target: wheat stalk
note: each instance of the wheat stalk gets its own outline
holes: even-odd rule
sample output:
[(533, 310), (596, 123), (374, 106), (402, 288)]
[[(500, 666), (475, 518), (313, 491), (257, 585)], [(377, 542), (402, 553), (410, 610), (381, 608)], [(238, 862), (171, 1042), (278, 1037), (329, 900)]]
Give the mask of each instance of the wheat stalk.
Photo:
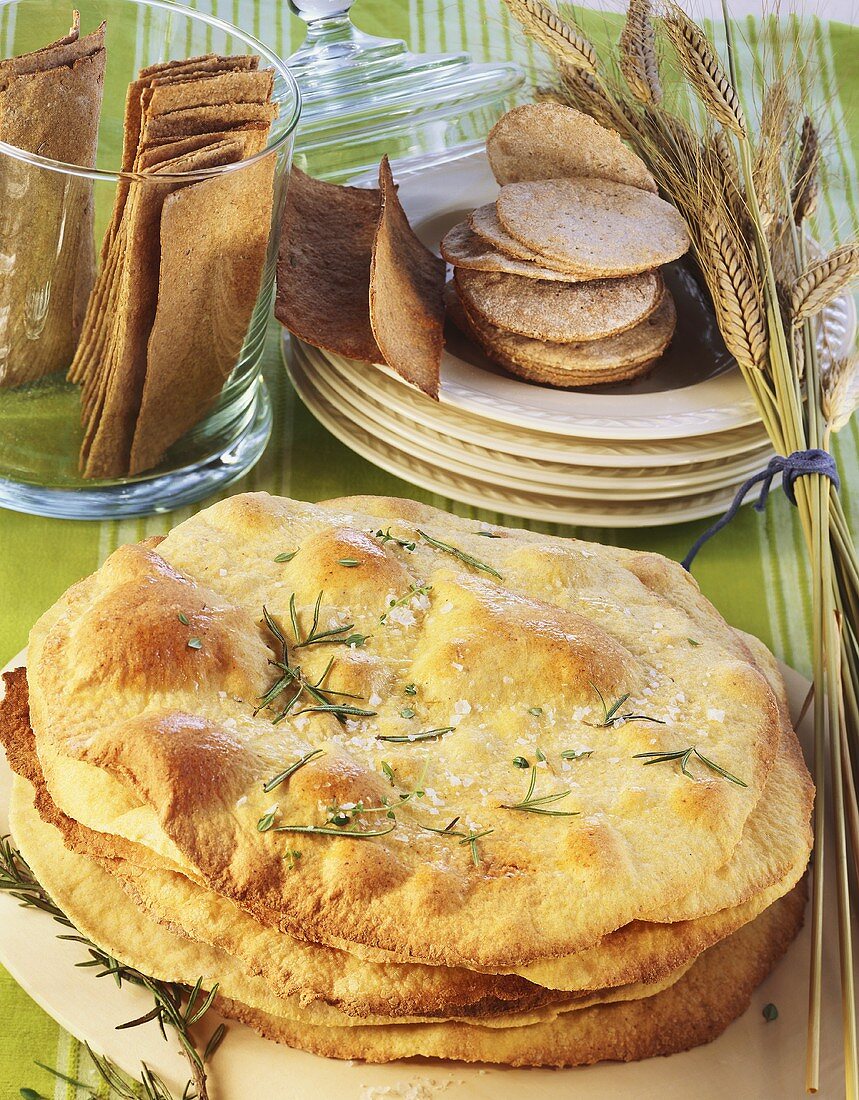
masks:
[(596, 73), (598, 61), (594, 47), (576, 29), (565, 21), (551, 8), (537, 0), (504, 0), (507, 7), (531, 38), (562, 62), (573, 65), (587, 72)]
[(725, 343), (742, 367), (751, 370), (759, 369), (765, 364), (768, 347), (767, 323), (762, 303), (759, 281), (754, 275), (750, 258), (719, 217), (712, 213), (704, 224), (702, 258), (714, 276), (710, 283), (714, 301)]
[(814, 212), (817, 202), (819, 183), (818, 176), (820, 156), (819, 140), (817, 130), (810, 116), (804, 116), (800, 141), (800, 153), (794, 178), (791, 196), (794, 220), (799, 225)]
[(736, 90), (700, 27), (676, 5), (671, 3), (664, 17), (665, 28), (674, 47), (687, 78), (711, 115), (732, 133), (741, 138), (746, 138), (748, 133), (744, 114)]
[(663, 98), (655, 41), (655, 35), (651, 17), (649, 0), (630, 0), (627, 17), (619, 40), (620, 54), (619, 61), (622, 74), (631, 92), (641, 103), (659, 106)]
[(859, 276), (859, 240), (838, 248), (827, 256), (806, 268), (795, 281), (791, 289), (791, 308), (793, 323), (797, 325), (820, 312), (848, 285)]
[(795, 107), (789, 94), (786, 81), (782, 78), (771, 85), (766, 92), (760, 117), (759, 132), (753, 170), (753, 179), (766, 229), (772, 224), (779, 210), (783, 208), (784, 188), (782, 174), (782, 163), (783, 151), (795, 122)]

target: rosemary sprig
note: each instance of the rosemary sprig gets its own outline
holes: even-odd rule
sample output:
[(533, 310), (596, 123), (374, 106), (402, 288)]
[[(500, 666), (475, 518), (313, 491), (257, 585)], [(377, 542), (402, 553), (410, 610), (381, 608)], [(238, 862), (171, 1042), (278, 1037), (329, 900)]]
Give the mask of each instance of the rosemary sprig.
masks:
[(494, 832), (493, 827), (478, 831), (471, 830), (467, 832), (454, 829), (460, 819), (457, 815), (443, 830), (422, 824), (421, 828), (441, 836), (457, 836), (460, 846), (469, 845), (474, 866), (479, 866), (480, 858), (477, 844), (478, 840)]
[[(215, 1032), (202, 1053), (197, 1048), (190, 1029), (202, 1020), (211, 1007), (217, 992), (217, 984), (203, 997), (202, 977), (191, 987), (183, 984), (166, 982), (148, 976), (109, 955), (78, 931), (37, 880), (21, 854), (13, 846), (9, 836), (0, 837), (0, 890), (8, 893), (23, 905), (46, 912), (60, 925), (71, 932), (57, 934), (58, 938), (82, 944), (89, 957), (76, 965), (86, 968), (98, 968), (97, 977), (111, 976), (120, 988), (123, 982), (147, 989), (154, 999), (153, 1009), (141, 1017), (120, 1025), (120, 1029), (135, 1027), (155, 1019), (167, 1039), (166, 1027), (170, 1027), (176, 1034), (192, 1075), (185, 1090), (184, 1100), (208, 1100), (206, 1063), (223, 1036), (223, 1025)], [(170, 1094), (152, 1073), (144, 1065), (144, 1076), (138, 1087), (143, 1087), (146, 1100), (171, 1100)], [(125, 1093), (139, 1100), (138, 1093)], [(93, 1055), (98, 1070), (100, 1061)], [(217, 1042), (212, 1042), (219, 1031)], [(101, 1059), (102, 1064), (113, 1065)]]
[[(287, 642), (280, 627), (264, 606), (263, 614), (266, 624), (281, 646), (281, 660), (268, 662), (280, 671), (280, 676), (261, 698), (253, 712), (254, 716), (271, 705), (277, 698), (289, 688), (294, 689), (286, 705), (272, 720), (273, 724), (279, 724), (291, 713), (295, 716), (306, 713), (330, 713), (342, 721), (347, 717), (373, 717), (377, 712), (333, 701), (333, 696), (361, 700), (359, 696), (322, 687), (335, 661), (332, 656), (319, 678), (314, 683), (305, 676), (300, 665), (290, 666)], [(308, 695), (314, 704), (298, 711), (292, 711), (303, 695)], [(322, 594), (320, 593), (315, 610), (311, 636), (318, 625), (318, 612)], [(297, 638), (298, 634), (293, 595), (289, 605)], [(314, 640), (325, 639), (324, 634), (318, 634)], [(352, 638), (360, 637), (363, 642), (366, 636), (353, 636)], [(305, 638), (304, 645), (310, 644)], [(343, 630), (352, 629), (350, 625)]]
[(391, 743), (404, 743), (417, 742), (429, 740), (435, 740), (447, 733), (454, 731), (456, 727), (449, 726), (438, 728), (415, 734), (395, 735), (377, 735), (376, 740)]
[(324, 750), (319, 748), (312, 750), (296, 761), (283, 771), (279, 773), (263, 785), (263, 792), (269, 793), (283, 783), (292, 775), (315, 758), (324, 754)]
[(390, 527), (385, 530), (377, 530), (371, 533), (383, 543), (391, 542), (412, 553), (416, 548), (416, 541), (403, 539), (393, 535), (391, 535)]
[(502, 804), (502, 808), (548, 816), (566, 817), (579, 816), (579, 811), (550, 810), (545, 807), (566, 797), (571, 793), (570, 789), (560, 791), (537, 798), (533, 798), (535, 789), (537, 776), (537, 768), (534, 764), (531, 768), (529, 787), (525, 798), (514, 804)]
[(347, 639), (342, 636), (355, 629), (353, 623), (322, 631), (318, 630), (321, 604), (324, 594), (321, 590), (315, 602), (311, 627), (307, 635), (302, 638), (299, 626), (296, 604), (295, 593), (290, 597), (289, 612), (295, 640), (294, 648), (298, 649), (317, 644), (348, 644)]
[(432, 589), (432, 585), (428, 584), (422, 585), (410, 585), (408, 591), (402, 596), (390, 601), (386, 610), (380, 618), (380, 623), (384, 625), (386, 623), (389, 613), (396, 608), (408, 605), (414, 596), (425, 595)]
[(436, 549), (449, 554), (478, 571), (485, 572), (503, 581), (501, 573), (491, 566), (485, 563), (468, 553), (456, 547), (446, 543), (434, 537), (419, 529), (417, 534), (429, 545)]
[(694, 745), (684, 749), (660, 752), (651, 752), (635, 754), (634, 759), (643, 759), (646, 766), (657, 763), (661, 763), (679, 760), (682, 773), (693, 780), (695, 777), (687, 766), (690, 759), (693, 755), (710, 770), (733, 783), (742, 787), (748, 787), (747, 783), (733, 775), (704, 755)]
[(591, 682), (592, 686), (598, 695), (604, 714), (603, 721), (597, 724), (597, 728), (609, 728), (619, 723), (639, 721), (645, 721), (657, 724), (666, 724), (664, 721), (648, 715), (631, 712), (620, 714), (620, 710), (630, 697), (631, 693), (627, 692), (616, 699), (609, 708), (604, 695), (597, 685)]

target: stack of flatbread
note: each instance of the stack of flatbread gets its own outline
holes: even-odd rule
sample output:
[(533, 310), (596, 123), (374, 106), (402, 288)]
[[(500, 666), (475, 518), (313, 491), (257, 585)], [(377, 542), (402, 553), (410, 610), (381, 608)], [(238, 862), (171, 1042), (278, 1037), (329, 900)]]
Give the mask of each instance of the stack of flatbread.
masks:
[(641, 160), (624, 145), (617, 134), (572, 108), (549, 101), (514, 108), (495, 125), (486, 142), (491, 169), (501, 188), (497, 201), (478, 208), (445, 236), (440, 250), (454, 268), (454, 277), (446, 291), (449, 316), (494, 361), (517, 376), (554, 386), (583, 386), (634, 379), (648, 372), (667, 348), (675, 329), (676, 311), (658, 268), (684, 254), (690, 245), (686, 225), (675, 208), (657, 196), (657, 185)]
[(113, 956), (157, 977), (218, 986), (217, 1007), (273, 1039), (332, 1057), (382, 1061), (418, 1055), (518, 1065), (568, 1065), (669, 1053), (711, 1040), (748, 1006), (754, 989), (781, 956), (802, 923), (812, 789), (791, 724), (777, 667), (762, 643), (731, 630), (680, 566), (654, 555), (479, 524), (407, 501), (356, 497), (314, 506), (254, 493), (223, 501), (158, 539), (117, 550), (96, 574), (71, 588), (31, 631), (28, 668), (8, 676), (0, 733), (16, 777), (11, 818), (15, 839), (37, 876), (78, 927)]
[(273, 196), (274, 156), (260, 158), (243, 170), (183, 180), (183, 176), (236, 163), (263, 151), (277, 107), (272, 102), (273, 72), (259, 69), (257, 57), (209, 55), (184, 61), (173, 61), (144, 68), (127, 92), (122, 170), (137, 176), (119, 180), (113, 215), (102, 246), (100, 272), (91, 295), (79, 344), (68, 377), (82, 386), (82, 417), (85, 433), (79, 464), (86, 478), (133, 476), (158, 464), (167, 448), (206, 413), (238, 359), (259, 290), (270, 231)]
[[(0, 159), (0, 353), (0, 385), (15, 386), (68, 366), (72, 359), (95, 274), (92, 184), (85, 179), (61, 175), (4, 154)], [(0, 141), (47, 158), (85, 167), (95, 166), (105, 65), (104, 26), (81, 38), (79, 13), (75, 11), (69, 35), (35, 52), (0, 61)]]

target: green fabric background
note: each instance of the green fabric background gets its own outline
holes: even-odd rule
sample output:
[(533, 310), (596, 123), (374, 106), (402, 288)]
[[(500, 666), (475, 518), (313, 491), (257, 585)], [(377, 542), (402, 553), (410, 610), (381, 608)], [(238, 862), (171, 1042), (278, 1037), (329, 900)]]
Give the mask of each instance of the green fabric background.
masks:
[[(749, 508), (699, 558), (694, 571), (704, 590), (733, 624), (761, 635), (783, 659), (806, 671), (809, 662), (808, 585), (800, 534), (790, 507), (781, 494), (775, 495), (764, 517)], [(25, 645), (30, 624), (74, 581), (95, 569), (117, 545), (165, 530), (195, 510), (185, 509), (171, 515), (120, 522), (63, 522), (0, 511), (0, 661), (6, 661)], [(352, 493), (380, 493), (413, 497), (461, 512), (504, 522), (498, 513), (480, 513), (416, 488), (373, 467), (330, 436), (303, 408), (293, 393), (281, 365), (278, 328), (272, 322), (264, 366), (276, 417), (271, 445), (258, 467), (231, 491), (261, 489), (311, 500)], [(859, 31), (841, 24), (819, 25), (818, 48), (810, 66), (822, 87), (815, 95), (825, 120), (826, 182), (830, 193), (819, 214), (818, 236), (827, 243), (856, 221), (859, 138)], [(514, 58), (526, 66), (541, 59), (511, 25), (499, 0), (357, 0), (354, 19), (367, 32), (406, 37), (415, 50), (470, 50), (477, 60)], [(74, 1098), (74, 1090), (51, 1079), (33, 1065), (34, 1058), (87, 1077), (86, 1056), (79, 1065), (80, 1047), (31, 1002), (4, 970), (0, 969), (0, 1100), (17, 1096), (21, 1085), (37, 1088), (46, 1096)], [(208, 9), (256, 34), (285, 55), (300, 42), (300, 23), (286, 15), (285, 4), (267, 0), (215, 3)], [(666, 528), (575, 530), (576, 535), (681, 557), (706, 524), (699, 522)], [(838, 455), (844, 484), (843, 495), (854, 533), (859, 515), (855, 478), (859, 467), (859, 433), (854, 423), (839, 439)], [(762, 49), (761, 28), (747, 20), (741, 26), (752, 54)], [(508, 519), (510, 523), (563, 534), (571, 530)], [(601, 17), (587, 20), (596, 38), (601, 32)], [(754, 79), (748, 75), (744, 95), (754, 98)]]

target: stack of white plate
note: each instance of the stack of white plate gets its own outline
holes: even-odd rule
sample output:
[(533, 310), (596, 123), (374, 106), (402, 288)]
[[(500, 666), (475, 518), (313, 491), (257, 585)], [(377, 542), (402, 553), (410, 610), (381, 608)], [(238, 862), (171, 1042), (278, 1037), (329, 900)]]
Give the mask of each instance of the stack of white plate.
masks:
[[(721, 343), (712, 311), (690, 268), (679, 263), (665, 272), (678, 307), (678, 329), (670, 350), (649, 377), (634, 383), (563, 391), (515, 379), (493, 365), (456, 330), (450, 329), (442, 363), (439, 401), (432, 400), (385, 367), (353, 361), (289, 338), (285, 356), (290, 377), (305, 405), (332, 434), (369, 461), (415, 484), (459, 501), (526, 518), (592, 526), (634, 526), (670, 524), (724, 512), (742, 481), (765, 466), (772, 451), (747, 387)], [(447, 228), (498, 193), (483, 154), (402, 179), (400, 195), (414, 228), (428, 246), (435, 249)], [(851, 302), (843, 299), (830, 308), (826, 321), (828, 347), (850, 346), (855, 323)]]

